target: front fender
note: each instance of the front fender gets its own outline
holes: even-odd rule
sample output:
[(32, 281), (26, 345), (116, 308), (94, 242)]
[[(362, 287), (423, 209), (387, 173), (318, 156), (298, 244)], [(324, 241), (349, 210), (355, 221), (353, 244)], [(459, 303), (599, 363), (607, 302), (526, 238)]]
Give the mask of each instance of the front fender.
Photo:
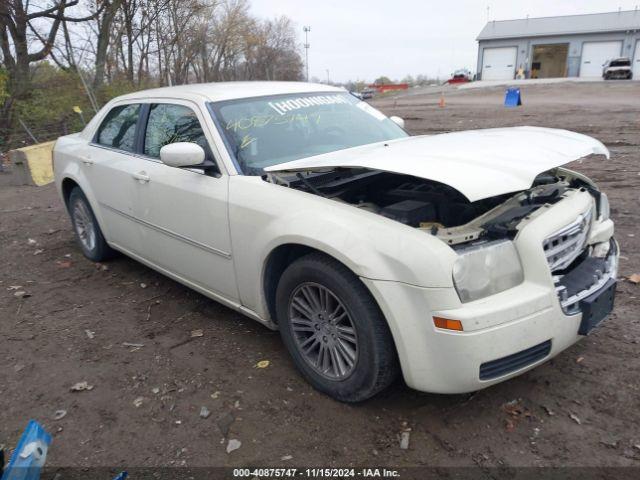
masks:
[(451, 269), (456, 255), (447, 245), (426, 233), (375, 214), (336, 201), (266, 182), (258, 177), (237, 176), (230, 179), (230, 222), (233, 253), (241, 299), (246, 307), (263, 311), (262, 276), (266, 262), (271, 252), (281, 245), (290, 244), (302, 245), (321, 251), (343, 263), (357, 275), (368, 279), (394, 281), (427, 287), (452, 287)]

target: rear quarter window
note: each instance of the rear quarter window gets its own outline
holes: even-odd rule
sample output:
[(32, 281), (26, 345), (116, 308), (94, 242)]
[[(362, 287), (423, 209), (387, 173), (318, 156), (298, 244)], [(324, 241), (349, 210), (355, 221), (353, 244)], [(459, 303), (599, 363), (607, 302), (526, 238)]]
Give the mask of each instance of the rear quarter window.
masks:
[(131, 152), (135, 150), (136, 129), (139, 118), (140, 108), (139, 104), (115, 106), (107, 115), (98, 129), (95, 139), (95, 143), (108, 147)]

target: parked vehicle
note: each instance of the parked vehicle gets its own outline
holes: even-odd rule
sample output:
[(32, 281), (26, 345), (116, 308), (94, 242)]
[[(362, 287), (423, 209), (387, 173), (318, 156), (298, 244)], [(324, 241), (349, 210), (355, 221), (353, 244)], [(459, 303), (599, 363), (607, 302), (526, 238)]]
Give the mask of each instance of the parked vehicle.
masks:
[(366, 88), (360, 92), (361, 96), (362, 99), (365, 100), (372, 99), (374, 96), (376, 92), (374, 89), (370, 88)]
[(458, 84), (467, 83), (472, 81), (472, 76), (471, 72), (467, 69), (458, 69), (452, 74), (450, 79), (448, 79), (446, 83), (451, 84)]
[(180, 86), (143, 91), (116, 98), (104, 106), (81, 133), (60, 137), (54, 148), (55, 184), (69, 212), (81, 251), (92, 261), (103, 261), (120, 252), (278, 331), (297, 368), (315, 388), (343, 402), (363, 401), (388, 386), (400, 370), (408, 385), (418, 390), (441, 393), (461, 393), (481, 389), (523, 373), (553, 357), (590, 332), (613, 308), (618, 255), (607, 197), (584, 175), (562, 168), (563, 164), (594, 154), (610, 156), (604, 145), (591, 137), (562, 130), (528, 127), (479, 130), (411, 138), (398, 117), (390, 118), (341, 89), (320, 84), (248, 82)]
[(629, 58), (618, 58), (607, 61), (603, 66), (603, 79), (607, 80), (614, 79), (632, 79), (633, 75), (631, 61)]

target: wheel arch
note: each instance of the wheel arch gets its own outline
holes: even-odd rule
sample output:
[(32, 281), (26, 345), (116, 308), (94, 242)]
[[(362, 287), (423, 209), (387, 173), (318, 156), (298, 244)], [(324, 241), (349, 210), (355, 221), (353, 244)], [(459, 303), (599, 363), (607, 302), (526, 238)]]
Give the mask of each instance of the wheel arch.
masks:
[(71, 193), (76, 186), (82, 190), (80, 186), (75, 180), (70, 177), (65, 177), (61, 183), (61, 192), (64, 203), (68, 210), (69, 207), (69, 201)]
[[(276, 292), (280, 279), (286, 268), (298, 259), (306, 255), (313, 253), (318, 253), (340, 264), (353, 273), (356, 277), (360, 278), (360, 275), (348, 263), (320, 248), (301, 243), (285, 243), (279, 245), (272, 249), (266, 258), (264, 263), (262, 277), (262, 292), (267, 311), (273, 323), (277, 325), (277, 319), (275, 305)], [(362, 284), (367, 290), (382, 313), (382, 311), (374, 295), (366, 284)]]
[(298, 243), (287, 243), (276, 246), (266, 257), (263, 268), (262, 277), (262, 293), (267, 312), (272, 322), (277, 325), (277, 318), (275, 304), (276, 291), (281, 277), (286, 268), (299, 258), (305, 255), (316, 252), (325, 253), (318, 249), (310, 246)]
[(98, 207), (98, 202), (90, 188), (83, 188), (83, 182), (78, 178), (72, 175), (65, 175), (60, 182), (59, 191), (65, 206), (69, 213), (69, 202), (71, 193), (76, 187), (80, 189), (89, 203), (89, 204), (101, 230), (107, 242), (110, 243), (110, 235), (104, 221), (101, 210)]

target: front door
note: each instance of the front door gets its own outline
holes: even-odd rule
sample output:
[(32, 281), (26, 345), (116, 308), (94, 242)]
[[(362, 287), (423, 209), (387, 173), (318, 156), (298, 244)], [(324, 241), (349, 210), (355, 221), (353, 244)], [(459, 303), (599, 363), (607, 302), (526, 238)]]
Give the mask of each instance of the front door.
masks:
[(202, 122), (197, 113), (198, 109), (186, 103), (150, 104), (143, 116), (146, 120), (146, 128), (143, 134), (143, 155), (146, 159), (144, 167), (138, 173), (141, 179), (138, 183), (138, 201), (134, 211), (142, 226), (141, 242), (145, 246), (144, 257), (159, 267), (166, 270), (192, 285), (232, 300), (238, 299), (235, 275), (232, 261), (228, 214), (228, 175), (210, 176), (196, 170), (175, 168), (163, 164), (159, 159), (161, 147), (170, 143), (187, 141), (196, 143), (203, 147), (209, 159), (214, 160), (201, 126)]

